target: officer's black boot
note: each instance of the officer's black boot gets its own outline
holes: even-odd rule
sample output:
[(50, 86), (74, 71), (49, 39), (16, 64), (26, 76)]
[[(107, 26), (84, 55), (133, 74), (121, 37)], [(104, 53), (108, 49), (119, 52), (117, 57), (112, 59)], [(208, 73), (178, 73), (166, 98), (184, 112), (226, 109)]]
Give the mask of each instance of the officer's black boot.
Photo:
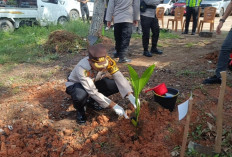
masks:
[(113, 58), (119, 58), (119, 56), (116, 50), (113, 52)]
[(131, 62), (131, 59), (129, 59), (125, 57), (121, 58), (120, 57), (118, 63), (126, 63), (129, 62), (127, 63)]
[(152, 47), (150, 52), (153, 54), (162, 54), (163, 52), (163, 51), (158, 49), (155, 47), (156, 48)]
[(128, 61), (128, 63), (132, 61), (126, 57), (127, 51), (123, 51), (125, 52), (121, 52), (119, 53), (118, 51), (119, 56), (119, 60), (118, 63), (127, 63)]
[(82, 107), (77, 107), (79, 108), (75, 111), (77, 111), (77, 115), (76, 119), (78, 124), (82, 124), (86, 123), (86, 118), (87, 120), (85, 113), (84, 106)]
[(85, 102), (81, 103), (79, 102), (75, 102), (74, 100), (73, 105), (76, 110), (77, 116), (76, 114), (76, 119), (78, 124), (84, 124), (85, 123), (87, 118), (86, 119), (85, 111), (84, 107), (86, 103), (86, 99)]
[(144, 51), (143, 54), (144, 56), (148, 57), (152, 57), (152, 54), (148, 51)]

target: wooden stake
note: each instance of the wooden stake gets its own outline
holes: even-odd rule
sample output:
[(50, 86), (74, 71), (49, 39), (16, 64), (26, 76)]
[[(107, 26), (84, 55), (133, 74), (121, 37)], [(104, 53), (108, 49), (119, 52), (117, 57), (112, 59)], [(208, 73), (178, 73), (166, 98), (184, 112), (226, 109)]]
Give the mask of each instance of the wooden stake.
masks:
[(216, 132), (215, 147), (215, 151), (216, 153), (220, 153), (221, 151), (222, 135), (222, 122), (223, 122), (222, 118), (223, 104), (225, 91), (226, 85), (226, 73), (227, 72), (224, 71), (220, 72), (222, 80), (222, 83), (220, 88), (220, 92), (218, 100), (217, 112), (216, 117)]
[(191, 98), (190, 96), (189, 101), (188, 112), (185, 126), (183, 138), (181, 150), (180, 157), (184, 157), (185, 153), (186, 146), (188, 133), (189, 129), (190, 119), (192, 112), (192, 106), (193, 102), (192, 93), (191, 94)]

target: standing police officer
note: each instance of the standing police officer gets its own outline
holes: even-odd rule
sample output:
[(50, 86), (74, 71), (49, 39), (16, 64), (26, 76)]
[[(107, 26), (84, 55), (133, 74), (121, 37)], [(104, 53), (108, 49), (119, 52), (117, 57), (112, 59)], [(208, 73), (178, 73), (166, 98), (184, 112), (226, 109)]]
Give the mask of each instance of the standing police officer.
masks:
[[(119, 116), (123, 116), (128, 119), (125, 110), (107, 97), (111, 95), (119, 92), (123, 98), (128, 98), (135, 108), (136, 107), (135, 102), (135, 97), (133, 96), (131, 86), (127, 80), (119, 70), (117, 66), (115, 61), (108, 56), (105, 48), (102, 44), (98, 44), (93, 46), (89, 47), (88, 51), (89, 55), (81, 60), (75, 67), (70, 74), (66, 83), (66, 93), (70, 95), (73, 101), (74, 108), (77, 110), (77, 121), (80, 125), (86, 122), (86, 118), (85, 111), (84, 107), (87, 105), (91, 105), (94, 109), (100, 110), (99, 109), (108, 107), (113, 109)], [(111, 74), (113, 79), (109, 79), (106, 75), (107, 73)]]
[(114, 27), (115, 47), (116, 52), (114, 55), (115, 58), (119, 58), (119, 63), (121, 63), (130, 62), (131, 60), (126, 57), (127, 55), (128, 49), (130, 42), (132, 32), (132, 28), (133, 24), (137, 25), (139, 18), (139, 0), (109, 0), (106, 16), (105, 20), (107, 21), (107, 25), (110, 29), (112, 18), (113, 18)]
[[(142, 30), (143, 34), (142, 37), (142, 41), (144, 50), (143, 55), (147, 57), (152, 57), (152, 54), (160, 54), (164, 53), (162, 51), (157, 49), (157, 45), (160, 31), (158, 20), (156, 16), (156, 7), (160, 2), (160, 0), (140, 0), (145, 2), (147, 6), (147, 10), (146, 8), (145, 12), (141, 12), (140, 15)], [(150, 34), (150, 28), (152, 32), (152, 46), (150, 51), (148, 51)]]
[(191, 17), (192, 15), (193, 17), (193, 24), (192, 31), (191, 35), (195, 35), (198, 19), (199, 5), (200, 7), (201, 1), (202, 0), (186, 0), (186, 18), (185, 31), (181, 34), (188, 34), (188, 30)]

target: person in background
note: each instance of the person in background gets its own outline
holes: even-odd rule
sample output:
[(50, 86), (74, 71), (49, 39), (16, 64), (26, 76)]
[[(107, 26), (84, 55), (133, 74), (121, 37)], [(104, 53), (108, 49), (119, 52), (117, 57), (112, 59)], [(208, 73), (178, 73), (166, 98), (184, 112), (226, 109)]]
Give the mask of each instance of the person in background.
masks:
[(112, 18), (113, 16), (114, 27), (115, 47), (116, 52), (114, 55), (115, 58), (119, 58), (119, 63), (124, 63), (132, 61), (126, 57), (127, 55), (129, 45), (131, 37), (133, 24), (137, 25), (139, 18), (140, 11), (139, 13), (140, 1), (138, 0), (110, 0), (108, 4), (106, 16), (107, 26), (110, 27), (111, 25)]
[[(85, 113), (85, 106), (90, 107), (96, 110), (100, 110), (103, 108), (110, 108), (114, 110), (119, 116), (123, 116), (126, 118), (128, 118), (123, 108), (113, 101), (108, 98), (108, 96), (112, 95), (119, 92), (123, 98), (128, 98), (132, 105), (136, 108), (135, 102), (135, 98), (132, 93), (132, 89), (128, 81), (119, 70), (117, 66), (115, 61), (108, 56), (106, 49), (102, 44), (98, 44), (92, 46), (88, 48), (88, 56), (79, 61), (79, 62), (72, 71), (68, 78), (68, 81), (65, 83), (66, 87), (66, 93), (70, 95), (73, 101), (73, 105), (77, 112), (77, 120), (78, 124), (82, 124), (86, 122), (87, 119)], [(107, 74), (111, 76), (112, 78), (107, 77)]]
[(136, 26), (133, 26), (133, 33), (143, 34), (142, 33), (141, 22), (139, 20), (138, 23)]
[(104, 21), (105, 30), (108, 30), (107, 23), (107, 21), (105, 20), (107, 8), (109, 0), (104, 0), (105, 9), (104, 13), (104, 17), (103, 21)]
[(6, 5), (7, 4), (7, 0), (3, 0), (3, 4)]
[[(156, 17), (156, 7), (160, 2), (160, 0), (140, 0), (143, 1), (149, 6), (145, 11), (140, 13), (141, 15), (140, 20), (141, 18), (142, 34), (143, 32), (142, 38), (142, 42), (144, 50), (143, 55), (147, 57), (152, 57), (152, 54), (161, 54), (163, 53), (161, 50), (157, 49), (157, 45), (160, 31), (158, 20)], [(151, 29), (152, 35), (152, 44), (150, 52), (149, 49), (148, 51), (149, 45), (150, 31)]]
[[(228, 34), (221, 47), (221, 48), (218, 60), (217, 67), (215, 73), (215, 75), (211, 77), (204, 80), (203, 83), (204, 84), (221, 84), (221, 77), (220, 72), (222, 71), (226, 71), (226, 70), (228, 66), (230, 55), (232, 48), (232, 43), (231, 45), (232, 37), (232, 28), (231, 28)], [(219, 21), (219, 23), (217, 27), (216, 32), (217, 34), (221, 34), (221, 29), (223, 25), (223, 24), (229, 15), (231, 14), (232, 10), (232, 2), (231, 0), (223, 16)]]
[(104, 2), (105, 6), (104, 21), (105, 29), (106, 31), (110, 29), (111, 27), (113, 31), (114, 30), (113, 23), (113, 16), (112, 18), (111, 25), (109, 28), (107, 25), (107, 21), (105, 20), (107, 9), (107, 5), (108, 7), (109, 0), (105, 0)]
[(89, 11), (87, 3), (89, 0), (78, 0), (80, 3), (81, 9), (82, 19), (84, 23), (85, 21), (85, 15), (88, 23), (89, 21)]
[(193, 24), (192, 31), (191, 35), (195, 35), (198, 19), (199, 6), (200, 6), (202, 0), (186, 0), (186, 18), (185, 31), (181, 34), (188, 34), (189, 29), (188, 29), (189, 27), (189, 25), (190, 21), (192, 15), (193, 18)]

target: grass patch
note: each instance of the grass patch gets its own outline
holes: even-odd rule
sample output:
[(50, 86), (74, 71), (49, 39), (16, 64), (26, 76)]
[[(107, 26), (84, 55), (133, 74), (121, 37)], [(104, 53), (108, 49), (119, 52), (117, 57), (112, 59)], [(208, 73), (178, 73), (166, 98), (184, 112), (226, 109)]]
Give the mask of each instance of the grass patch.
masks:
[(232, 87), (232, 83), (228, 82), (227, 81), (227, 86)]
[(9, 63), (33, 62), (35, 62), (39, 56), (43, 56), (43, 51), (40, 45), (44, 42), (47, 37), (49, 33), (55, 29), (52, 27), (47, 28), (45, 27), (40, 27), (36, 26), (34, 27), (23, 27), (10, 34), (8, 33), (2, 33), (1, 35), (2, 39), (0, 41), (0, 64)]
[(42, 46), (47, 40), (50, 33), (56, 30), (60, 30), (60, 29), (75, 33), (81, 37), (86, 37), (88, 33), (89, 24), (81, 22), (82, 21), (76, 21), (74, 22), (70, 22), (63, 26), (59, 25), (55, 26), (53, 25), (46, 27), (35, 26), (31, 27), (21, 27), (13, 32), (12, 33), (6, 32), (0, 32), (0, 64), (11, 63), (22, 63), (27, 62), (29, 63), (45, 61), (45, 62), (53, 60), (57, 60), (58, 58), (57, 54), (45, 54)]
[(76, 34), (81, 37), (86, 37), (88, 36), (90, 24), (88, 23), (84, 23), (80, 20), (76, 21), (71, 21), (63, 26), (62, 29), (66, 30), (67, 31), (72, 32)]
[(197, 86), (195, 86), (191, 89), (193, 90), (198, 89), (202, 90), (201, 91), (204, 95), (208, 95), (208, 91), (205, 89), (203, 84)]
[[(73, 33), (79, 36), (84, 38), (88, 36), (89, 28), (90, 24), (81, 22), (80, 20), (78, 21), (73, 21), (68, 23), (63, 26), (59, 25), (55, 26), (53, 25), (46, 27), (35, 26), (31, 27), (21, 27), (13, 32), (0, 32), (0, 64), (13, 63), (45, 63), (59, 59), (59, 54), (49, 54), (45, 53), (42, 46), (47, 40), (50, 33), (57, 30), (65, 30)], [(170, 38), (177, 38), (180, 36), (161, 30), (160, 33), (160, 40)], [(113, 30), (108, 30), (110, 31), (105, 31), (105, 36), (109, 38), (114, 39), (114, 35)], [(142, 38), (142, 35), (136, 33), (132, 34), (132, 38)], [(86, 41), (83, 40), (83, 43), (79, 43), (85, 45)]]
[(159, 39), (162, 39), (160, 40), (165, 39), (171, 39), (180, 38), (180, 36), (176, 34), (170, 32), (164, 29), (161, 29), (160, 32)]
[(187, 77), (185, 76), (192, 77), (196, 77), (203, 76), (207, 73), (201, 71), (197, 71), (197, 72), (186, 69), (187, 70), (182, 70), (177, 73), (176, 76), (184, 76)]
[(198, 74), (198, 72), (196, 72), (188, 70), (183, 70), (179, 72), (178, 71), (177, 76), (182, 76), (180, 75), (185, 76), (194, 76)]
[(203, 133), (203, 129), (201, 124), (197, 126), (196, 127), (192, 133), (191, 132), (192, 137), (194, 140), (198, 140), (202, 138), (201, 136)]
[(114, 39), (114, 32), (111, 28), (110, 30), (105, 31), (104, 35), (109, 38), (112, 39)]
[(188, 43), (183, 47), (190, 48), (194, 46), (194, 44), (190, 42), (191, 43)]
[(7, 66), (3, 66), (0, 70), (0, 74), (2, 77), (3, 74), (10, 73), (12, 70), (13, 72), (13, 69), (19, 64), (14, 63), (16, 64), (8, 64)]

